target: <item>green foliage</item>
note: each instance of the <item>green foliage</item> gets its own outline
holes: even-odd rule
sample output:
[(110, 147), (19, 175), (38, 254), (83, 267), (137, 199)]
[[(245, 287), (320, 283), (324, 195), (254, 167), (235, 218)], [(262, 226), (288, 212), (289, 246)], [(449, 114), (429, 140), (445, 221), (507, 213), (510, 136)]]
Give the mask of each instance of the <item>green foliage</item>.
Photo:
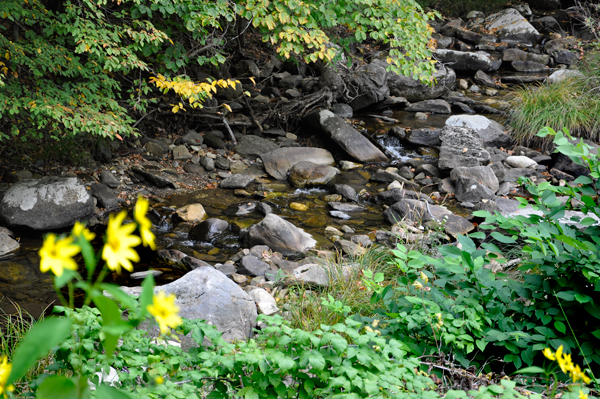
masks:
[(583, 62), (583, 77), (571, 77), (555, 83), (548, 83), (537, 86), (520, 88), (515, 91), (511, 100), (513, 107), (510, 116), (510, 123), (513, 137), (518, 141), (530, 145), (535, 145), (545, 148), (550, 148), (551, 141), (539, 137), (534, 134), (547, 126), (553, 126), (560, 130), (566, 128), (576, 136), (587, 138), (598, 141), (600, 133), (600, 98), (597, 93), (600, 88), (600, 78), (597, 66), (598, 54), (588, 54)]
[[(379, 318), (382, 333), (403, 342), (405, 349), (416, 355), (450, 353), (464, 368), (473, 365), (492, 371), (489, 362), (492, 357), (499, 358), (517, 369), (534, 364), (541, 350), (548, 346), (555, 349), (562, 345), (565, 352), (571, 353), (587, 367), (597, 371), (600, 364), (600, 310), (596, 294), (600, 289), (600, 227), (596, 224), (600, 214), (596, 191), (600, 187), (595, 179), (600, 178), (600, 159), (583, 143), (573, 144), (567, 133), (557, 133), (547, 128), (540, 132), (540, 136), (553, 135), (556, 149), (590, 170), (590, 176), (581, 176), (571, 185), (562, 187), (544, 183), (536, 185), (526, 181), (526, 187), (533, 200), (532, 208), (537, 212), (510, 218), (484, 211), (474, 212), (475, 216), (486, 218), (479, 231), (468, 237), (457, 237), (461, 247), (447, 246), (440, 249), (442, 258), (432, 258), (415, 251), (407, 252), (401, 245), (395, 252), (399, 267), (406, 268), (407, 274), (399, 278), (397, 287), (390, 286), (372, 296), (374, 301), (383, 301), (386, 305), (376, 316), (361, 319), (368, 324)], [(521, 249), (525, 255), (516, 275), (503, 272), (492, 273), (491, 261), (502, 262), (501, 252), (495, 243), (515, 244), (519, 240), (526, 245)], [(567, 214), (576, 206), (583, 216)], [(474, 239), (487, 240), (478, 247)], [(519, 197), (523, 208), (529, 201)], [(494, 230), (486, 235), (485, 230)]]
[(50, 7), (40, 0), (6, 0), (0, 7), (0, 141), (19, 135), (22, 139), (48, 137), (56, 139), (83, 134), (119, 138), (136, 133), (131, 112), (145, 113), (148, 105), (156, 101), (147, 80), (153, 75), (160, 74), (187, 79), (191, 64), (220, 66), (228, 57), (228, 45), (234, 38), (234, 27), (245, 17), (264, 34), (264, 40), (277, 45), (279, 54), (286, 58), (300, 56), (310, 63), (320, 60), (332, 61), (336, 55), (326, 31), (331, 28), (343, 26), (352, 31), (352, 38), (340, 42), (347, 47), (352, 42), (376, 41), (390, 45), (389, 57), (390, 69), (426, 81), (430, 81), (433, 68), (430, 51), (427, 47), (431, 29), (427, 23), (431, 16), (423, 13), (414, 0), (392, 1), (382, 0), (338, 1), (333, 7), (317, 1), (217, 0), (126, 0), (107, 2), (103, 0), (67, 0)]

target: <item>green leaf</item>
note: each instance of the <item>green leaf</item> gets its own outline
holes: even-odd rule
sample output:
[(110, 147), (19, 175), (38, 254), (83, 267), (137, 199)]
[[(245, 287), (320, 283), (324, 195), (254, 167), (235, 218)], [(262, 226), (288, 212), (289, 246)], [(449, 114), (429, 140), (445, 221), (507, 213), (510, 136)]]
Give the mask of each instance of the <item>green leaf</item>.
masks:
[(54, 375), (45, 379), (36, 392), (36, 399), (79, 399), (78, 391), (75, 383), (71, 379), (61, 375)]
[(554, 324), (555, 329), (564, 334), (566, 331), (566, 327), (564, 323), (560, 321), (555, 321)]
[(103, 344), (106, 356), (110, 358), (112, 356), (117, 344), (119, 338), (122, 333), (132, 328), (130, 324), (121, 319), (121, 313), (118, 307), (114, 301), (102, 295), (98, 295), (93, 298), (94, 303), (102, 313), (102, 323), (104, 335), (105, 335)]
[(109, 399), (132, 399), (132, 396), (129, 394), (119, 390), (113, 387), (104, 385), (99, 385), (97, 388), (96, 398)]
[(154, 279), (153, 274), (149, 273), (142, 283), (142, 291), (139, 299), (140, 305), (140, 313), (139, 318), (143, 319), (147, 313), (147, 307), (153, 303), (153, 299), (154, 293), (153, 294), (154, 284)]
[(11, 373), (5, 385), (10, 385), (19, 379), (40, 359), (48, 354), (50, 350), (57, 346), (67, 338), (70, 334), (71, 323), (69, 319), (53, 317), (44, 320), (36, 324), (27, 334), (16, 350), (13, 356)]
[(486, 237), (485, 233), (481, 232), (476, 232), (468, 235), (469, 237), (477, 239), (485, 239)]
[(99, 288), (106, 291), (111, 295), (118, 301), (120, 302), (122, 306), (128, 309), (133, 310), (137, 310), (137, 302), (132, 299), (130, 295), (126, 293), (117, 286), (112, 284), (102, 283)]
[(309, 364), (314, 368), (317, 370), (323, 370), (326, 364), (325, 360), (323, 356), (320, 352), (316, 351), (311, 351), (310, 353), (309, 360)]
[(529, 367), (523, 368), (516, 371), (512, 374), (531, 373), (539, 373), (541, 374), (545, 372), (545, 371), (543, 368), (535, 366), (531, 366)]
[(516, 240), (514, 238), (506, 236), (498, 232), (492, 232), (491, 235), (493, 238), (502, 243), (507, 244), (511, 244), (516, 242)]
[(77, 271), (72, 270), (68, 269), (63, 269), (63, 273), (60, 277), (56, 276), (55, 275), (54, 282), (55, 287), (59, 289), (63, 287), (71, 281), (77, 276), (79, 275)]

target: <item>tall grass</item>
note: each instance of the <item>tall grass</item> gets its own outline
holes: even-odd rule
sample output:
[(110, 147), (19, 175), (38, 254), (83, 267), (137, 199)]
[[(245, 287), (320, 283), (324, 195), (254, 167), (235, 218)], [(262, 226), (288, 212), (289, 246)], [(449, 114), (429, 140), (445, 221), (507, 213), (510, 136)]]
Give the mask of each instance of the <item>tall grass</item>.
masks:
[[(322, 303), (330, 295), (337, 301), (339, 301), (350, 308), (349, 314), (371, 315), (377, 306), (369, 302), (372, 294), (365, 286), (362, 281), (363, 276), (362, 271), (368, 269), (376, 273), (384, 273), (386, 281), (396, 277), (398, 273), (398, 268), (388, 263), (390, 254), (389, 249), (378, 246), (371, 246), (363, 256), (328, 263), (325, 268), (329, 270), (330, 283), (329, 287), (314, 287), (306, 285), (291, 287), (288, 291), (285, 308), (288, 312), (292, 327), (302, 329), (306, 331), (313, 331), (319, 328), (321, 324), (333, 325), (343, 321), (346, 316), (342, 313), (334, 312)], [(350, 274), (344, 275), (342, 267), (352, 265)]]
[(596, 64), (600, 59), (598, 54), (588, 56), (581, 66), (582, 77), (571, 77), (559, 82), (521, 88), (515, 91), (511, 99), (513, 110), (510, 115), (510, 123), (513, 137), (521, 144), (548, 149), (551, 145), (551, 139), (542, 139), (535, 136), (539, 130), (547, 126), (551, 127), (556, 130), (567, 128), (574, 136), (590, 139), (597, 142), (600, 138), (600, 72)]
[[(0, 357), (6, 356), (10, 361), (16, 348), (30, 330), (39, 321), (34, 318), (17, 304), (18, 303), (10, 302), (16, 311), (10, 314), (3, 311), (0, 314)], [(23, 393), (29, 391), (29, 383), (43, 373), (46, 367), (50, 365), (52, 358), (49, 356), (40, 360), (36, 364), (19, 382), (15, 384), (15, 393), (18, 398)], [(0, 302), (7, 300), (3, 297)]]

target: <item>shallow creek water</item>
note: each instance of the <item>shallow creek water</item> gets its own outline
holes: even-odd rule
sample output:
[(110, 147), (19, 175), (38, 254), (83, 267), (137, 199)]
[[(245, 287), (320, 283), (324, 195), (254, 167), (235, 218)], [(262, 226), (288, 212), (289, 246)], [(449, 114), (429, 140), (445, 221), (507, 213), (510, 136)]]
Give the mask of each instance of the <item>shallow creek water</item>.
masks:
[[(222, 218), (242, 229), (262, 220), (263, 216), (255, 211), (236, 216), (238, 209), (254, 202), (264, 201), (273, 208), (274, 212), (311, 234), (317, 241), (317, 248), (331, 248), (333, 244), (323, 234), (326, 226), (332, 226), (339, 229), (344, 225), (351, 227), (359, 234), (369, 234), (387, 224), (383, 218), (381, 206), (375, 204), (372, 200), (379, 190), (388, 187), (386, 183), (369, 182), (370, 174), (384, 165), (365, 165), (364, 169), (358, 169), (341, 172), (333, 183), (350, 185), (358, 192), (365, 189), (369, 194), (360, 197), (358, 203), (365, 208), (360, 212), (352, 212), (349, 221), (329, 216), (330, 209), (323, 197), (330, 192), (321, 188), (295, 189), (284, 181), (277, 181), (265, 176), (257, 186), (257, 192), (250, 198), (236, 196), (233, 190), (205, 189), (183, 194), (173, 195), (154, 207), (157, 213), (155, 227), (159, 249), (175, 249), (210, 263), (224, 262), (241, 248), (239, 234), (232, 231), (230, 235), (221, 239), (215, 244), (194, 241), (187, 238), (191, 223), (176, 223), (175, 209), (190, 203), (202, 203), (209, 217)], [(59, 303), (53, 288), (49, 275), (40, 272), (38, 251), (42, 244), (42, 235), (29, 232), (20, 234), (17, 230), (16, 235), (20, 237), (21, 249), (17, 256), (0, 262), (0, 297), (4, 297), (0, 302), (0, 310), (10, 314), (14, 312), (13, 301), (36, 318), (52, 303)], [(435, 161), (435, 152), (420, 151), (416, 148), (406, 148), (395, 138), (383, 133), (395, 126), (415, 128), (442, 128), (449, 115), (432, 115), (425, 121), (416, 120), (413, 113), (398, 111), (389, 116), (399, 123), (383, 123), (370, 116), (357, 117), (373, 139), (386, 149), (393, 167), (413, 158)], [(160, 263), (153, 252), (141, 250), (141, 263), (135, 264), (135, 271), (143, 271), (153, 268), (164, 272), (157, 280), (157, 284), (164, 284), (181, 276), (185, 271), (172, 269)], [(116, 284), (132, 286), (140, 284), (142, 280), (132, 280), (127, 273), (120, 276), (113, 274), (106, 279)], [(304, 212), (296, 211), (290, 208), (291, 202), (299, 202), (308, 206), (308, 210)], [(461, 212), (460, 208), (451, 201), (444, 204), (454, 212)], [(501, 117), (485, 115), (490, 118), (502, 122)], [(437, 189), (437, 185), (423, 191), (430, 192)], [(97, 238), (97, 249), (103, 243)], [(101, 230), (96, 232), (98, 236), (103, 235)]]

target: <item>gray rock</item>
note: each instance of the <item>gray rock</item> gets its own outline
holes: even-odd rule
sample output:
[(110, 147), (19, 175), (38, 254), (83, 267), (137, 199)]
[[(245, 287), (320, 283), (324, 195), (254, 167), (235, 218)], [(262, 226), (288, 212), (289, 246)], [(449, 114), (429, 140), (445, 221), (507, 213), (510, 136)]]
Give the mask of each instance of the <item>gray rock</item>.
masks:
[(212, 133), (206, 133), (204, 136), (204, 144), (205, 144), (209, 147), (216, 149), (224, 149), (225, 147), (225, 143), (222, 138), (221, 138), (214, 134), (214, 132), (210, 132)]
[(210, 267), (212, 268), (213, 266), (204, 261), (201, 260), (190, 256), (187, 256), (182, 259), (182, 263), (189, 269), (187, 270), (193, 270), (202, 267)]
[(446, 120), (446, 126), (453, 127), (464, 127), (472, 129), (478, 134), (484, 147), (508, 147), (514, 142), (511, 136), (504, 132), (504, 127), (498, 123), (481, 115), (454, 115)]
[(451, 109), (450, 105), (446, 101), (439, 99), (434, 100), (426, 100), (414, 103), (407, 108), (406, 111), (411, 112), (428, 112), (442, 114), (451, 114)]
[(471, 231), (474, 230), (475, 226), (465, 218), (457, 215), (452, 214), (445, 217), (444, 230), (446, 233), (456, 238), (457, 235), (465, 235)]
[(367, 235), (361, 234), (363, 235), (354, 235), (351, 237), (351, 241), (364, 247), (369, 247), (373, 243), (370, 237)]
[(399, 188), (393, 188), (386, 191), (382, 192), (377, 195), (377, 199), (383, 203), (388, 205), (392, 205), (402, 200), (407, 199), (428, 201), (430, 199), (427, 195), (410, 190), (407, 190)]
[(193, 226), (189, 231), (188, 236), (190, 239), (205, 242), (209, 242), (218, 236), (226, 232), (229, 228), (229, 223), (224, 220), (216, 218), (210, 218), (205, 220), (200, 223)]
[(554, 72), (548, 77), (546, 81), (549, 83), (555, 83), (570, 78), (575, 77), (575, 78), (584, 76), (580, 71), (574, 70), (569, 70), (565, 69), (563, 70), (559, 70)]
[(359, 205), (346, 203), (336, 202), (330, 202), (328, 203), (331, 208), (336, 211), (347, 212), (360, 212), (365, 210), (365, 208), (364, 207)]
[(111, 210), (115, 209), (119, 207), (119, 201), (114, 192), (110, 188), (103, 184), (99, 183), (93, 183), (90, 188), (90, 193), (93, 197), (97, 199), (99, 207), (103, 208), (107, 210)]
[[(499, 189), (499, 182), (493, 170), (490, 166), (477, 166), (473, 167), (460, 167), (453, 169), (450, 176), (457, 188), (460, 178), (474, 180), (486, 186), (494, 193)], [(470, 201), (474, 203), (478, 201)], [(464, 200), (458, 199), (462, 202)]]
[(488, 163), (490, 159), (490, 154), (483, 147), (479, 134), (472, 129), (463, 127), (445, 126), (440, 135), (441, 144), (438, 164), (438, 168), (442, 170), (448, 170), (463, 166), (467, 167), (484, 165)]
[(308, 161), (320, 165), (330, 165), (334, 164), (334, 160), (330, 152), (324, 149), (305, 147), (298, 147), (296, 148), (280, 148), (261, 155), (262, 160), (267, 173), (276, 179), (281, 180), (285, 180), (290, 169), (296, 164), (303, 161)]
[(530, 61), (511, 61), (511, 65), (516, 71), (523, 72), (540, 72), (548, 70), (546, 65)]
[(120, 182), (110, 171), (106, 170), (102, 170), (100, 174), (100, 182), (110, 188), (117, 188), (120, 184)]
[(248, 240), (250, 245), (267, 245), (273, 250), (281, 253), (285, 256), (291, 256), (303, 254), (307, 250), (315, 246), (316, 242), (311, 235), (296, 227), (289, 222), (276, 215), (271, 213), (266, 216), (261, 222), (252, 226), (248, 230)]
[(423, 129), (418, 129), (410, 130), (407, 134), (407, 141), (413, 145), (430, 147), (433, 146), (439, 146), (441, 143), (439, 137), (441, 133), (441, 129), (430, 129), (427, 128)]
[(129, 172), (136, 178), (143, 180), (152, 185), (161, 188), (177, 188), (176, 183), (168, 176), (160, 172), (156, 172), (147, 170), (137, 166), (132, 166)]
[(552, 54), (558, 51), (572, 48), (577, 45), (577, 41), (572, 38), (560, 38), (556, 39), (547, 41), (544, 45), (544, 49), (547, 54)]
[(494, 199), (495, 195), (495, 191), (494, 191), (485, 185), (477, 181), (466, 177), (459, 176), (453, 180), (455, 184), (455, 196), (458, 201), (463, 202), (471, 202), (475, 203), (479, 202), (483, 199)]
[(444, 216), (452, 214), (451, 212), (444, 207), (435, 205), (428, 205), (426, 201), (422, 201), (409, 199), (404, 199), (394, 204), (384, 211), (384, 217), (388, 223), (393, 224), (401, 221), (406, 220), (419, 224), (431, 220), (442, 221)]
[(496, 88), (496, 84), (495, 82), (491, 77), (484, 72), (482, 71), (477, 71), (474, 77), (475, 82), (480, 85), (492, 88)]
[(344, 184), (336, 184), (332, 186), (330, 191), (335, 194), (339, 194), (340, 195), (345, 199), (349, 201), (356, 201), (357, 197), (357, 193), (356, 192), (351, 186)]
[(159, 144), (155, 142), (151, 141), (150, 141), (146, 143), (144, 147), (149, 154), (155, 157), (162, 157), (167, 151)]
[(335, 211), (329, 211), (329, 215), (336, 218), (344, 220), (348, 220), (351, 219), (351, 216), (344, 212), (340, 211), (337, 211), (333, 210)]
[(184, 160), (191, 159), (192, 155), (189, 151), (185, 145), (178, 145), (180, 146), (175, 146), (172, 151), (174, 160)]
[(529, 158), (525, 156), (510, 156), (506, 158), (504, 162), (509, 166), (515, 168), (534, 168), (537, 166), (537, 162), (536, 162)]
[(298, 188), (302, 188), (306, 186), (320, 186), (325, 185), (331, 181), (339, 172), (339, 170), (333, 167), (326, 165), (321, 165), (308, 161), (301, 161), (292, 166), (289, 176), (289, 180), (292, 186)]
[(217, 156), (217, 157), (215, 160), (215, 167), (222, 170), (229, 170), (230, 166), (230, 161), (225, 158), (226, 157), (221, 156)]
[(370, 64), (361, 66), (352, 72), (348, 78), (348, 83), (347, 87), (353, 100), (349, 104), (354, 111), (362, 109), (382, 101), (386, 99), (390, 94), (390, 90), (387, 84), (387, 73), (386, 69), (388, 65), (385, 61), (374, 59)]
[(206, 169), (203, 166), (195, 164), (186, 164), (182, 167), (186, 173), (197, 174), (201, 174), (205, 173)]
[(454, 87), (456, 83), (456, 74), (453, 69), (438, 63), (436, 66), (436, 72), (432, 75), (436, 79), (434, 84), (430, 86), (412, 78), (402, 75), (397, 74), (392, 72), (388, 73), (388, 85), (392, 95), (405, 98), (409, 101), (420, 101), (437, 98), (443, 96), (446, 92)]
[(214, 160), (211, 158), (207, 156), (203, 157), (202, 157), (200, 161), (201, 165), (208, 171), (212, 171), (216, 169)]
[(550, 58), (547, 54), (536, 54), (529, 52), (527, 52), (517, 48), (512, 48), (504, 51), (502, 58), (504, 62), (521, 61), (529, 61), (545, 65), (549, 64)]
[(179, 307), (179, 316), (194, 320), (205, 320), (223, 333), (223, 338), (229, 341), (246, 340), (251, 337), (253, 329), (256, 323), (257, 313), (256, 306), (252, 298), (224, 274), (211, 267), (201, 267), (190, 272), (172, 283), (154, 288), (155, 295), (162, 290), (166, 295), (175, 294), (176, 298), (175, 304)]
[(536, 169), (526, 168), (505, 168), (504, 174), (503, 181), (508, 182), (517, 182), (520, 177), (528, 177), (532, 176), (537, 175)]
[(257, 136), (249, 135), (245, 135), (240, 137), (237, 144), (234, 149), (235, 152), (241, 155), (252, 157), (259, 157), (264, 154), (280, 147), (276, 144), (270, 140), (262, 138)]
[(256, 303), (259, 313), (267, 315), (271, 315), (276, 313), (280, 310), (278, 309), (276, 301), (271, 294), (268, 293), (265, 289), (259, 288), (255, 288), (249, 292), (250, 295)]
[(343, 239), (339, 239), (334, 242), (334, 246), (344, 254), (348, 255), (352, 257), (357, 257), (362, 255), (366, 253), (367, 249), (360, 245), (351, 241)]
[(539, 35), (539, 33), (515, 8), (509, 8), (500, 12), (493, 14), (486, 18), (484, 26), (486, 30), (495, 32), (501, 36), (520, 34), (530, 34)]
[(240, 265), (238, 268), (238, 272), (241, 274), (253, 276), (264, 276), (266, 271), (270, 270), (270, 265), (260, 260), (256, 257), (252, 255), (245, 255), (241, 260)]
[(331, 112), (343, 118), (348, 118), (348, 119), (353, 117), (353, 109), (349, 105), (342, 103), (333, 103), (331, 107)]
[(262, 214), (266, 216), (267, 215), (273, 213), (271, 206), (268, 205), (263, 202), (262, 202), (257, 205), (257, 210)]
[(374, 145), (365, 137), (343, 119), (327, 110), (317, 110), (308, 114), (303, 121), (307, 126), (323, 133), (337, 144), (347, 153), (352, 157), (359, 162), (380, 162), (387, 161), (387, 157)]
[(576, 64), (579, 58), (577, 54), (571, 51), (567, 50), (558, 50), (552, 54), (556, 64), (562, 64), (571, 65)]
[(492, 59), (489, 53), (481, 52), (466, 52), (443, 49), (436, 49), (435, 52), (436, 58), (438, 58), (442, 63), (447, 64), (457, 71), (476, 71), (480, 70), (487, 72), (498, 70), (501, 64), (501, 61)]
[(235, 174), (223, 180), (220, 184), (220, 188), (231, 189), (242, 189), (247, 187), (254, 182), (255, 178), (251, 176), (239, 174)]
[(76, 178), (46, 177), (39, 180), (23, 180), (16, 183), (5, 192), (0, 204), (0, 217), (7, 226), (24, 226), (39, 230), (45, 230), (56, 229), (71, 226), (78, 220), (85, 220), (92, 216), (94, 212), (93, 198), (88, 192), (83, 184)]
[(204, 141), (204, 137), (200, 134), (198, 133), (194, 130), (189, 130), (187, 134), (182, 137), (182, 140), (185, 144), (197, 146), (202, 145)]
[(0, 228), (0, 259), (5, 259), (15, 255), (13, 254), (19, 250), (20, 246), (19, 242), (12, 238), (11, 233), (8, 229), (4, 228)]

